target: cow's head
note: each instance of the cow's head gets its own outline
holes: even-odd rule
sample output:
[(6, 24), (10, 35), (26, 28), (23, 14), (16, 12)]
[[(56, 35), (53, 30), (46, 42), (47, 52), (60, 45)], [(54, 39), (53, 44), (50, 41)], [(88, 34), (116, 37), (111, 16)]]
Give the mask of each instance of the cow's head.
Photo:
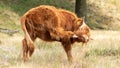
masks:
[(78, 19), (75, 23), (75, 28), (74, 26), (75, 30), (74, 31), (75, 35), (73, 35), (73, 37), (77, 42), (81, 42), (85, 43), (89, 41), (90, 31), (89, 27), (85, 24), (85, 22), (83, 18), (78, 18)]

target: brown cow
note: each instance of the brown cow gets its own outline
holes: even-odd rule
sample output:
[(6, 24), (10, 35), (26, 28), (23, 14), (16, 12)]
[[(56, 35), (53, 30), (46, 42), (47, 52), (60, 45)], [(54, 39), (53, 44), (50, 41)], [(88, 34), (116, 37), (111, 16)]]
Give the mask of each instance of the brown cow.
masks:
[(80, 30), (80, 25), (81, 27), (83, 23), (83, 19), (82, 18), (78, 18), (74, 13), (64, 10), (60, 9), (56, 9), (56, 8), (52, 6), (42, 5), (40, 6), (39, 6), (35, 8), (31, 9), (26, 13), (22, 16), (21, 21), (21, 25), (24, 32), (25, 36), (22, 42), (23, 42), (23, 59), (24, 61), (28, 60), (28, 57), (32, 55), (34, 51), (34, 46), (33, 42), (34, 42), (36, 38), (39, 38), (45, 41), (57, 41), (61, 42), (65, 50), (68, 57), (68, 60), (72, 62), (73, 62), (73, 60), (71, 52), (72, 46), (70, 45), (77, 41), (78, 42), (87, 42), (85, 41), (89, 39), (88, 38), (87, 34), (86, 34)]

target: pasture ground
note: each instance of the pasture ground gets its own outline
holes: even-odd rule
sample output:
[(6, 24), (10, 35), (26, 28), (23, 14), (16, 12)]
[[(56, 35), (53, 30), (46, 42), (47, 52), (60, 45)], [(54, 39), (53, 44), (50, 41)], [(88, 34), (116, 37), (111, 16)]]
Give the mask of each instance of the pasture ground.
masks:
[(35, 51), (33, 55), (32, 56), (29, 61), (24, 63), (21, 58), (22, 51), (22, 47), (21, 40), (22, 40), (24, 36), (18, 33), (12, 36), (9, 36), (5, 34), (1, 33), (0, 34), (0, 68), (49, 68), (47, 67), (52, 68), (119, 68), (120, 66), (120, 31), (111, 31), (99, 30), (95, 30), (91, 32), (92, 34), (91, 38), (95, 39), (93, 40), (91, 40), (88, 44), (88, 45), (83, 47), (82, 48), (81, 43), (76, 43), (74, 44), (72, 53), (74, 58), (74, 64), (69, 64), (67, 60), (67, 57), (60, 43), (56, 42), (52, 42), (52, 43), (47, 42), (47, 43), (42, 41), (38, 39), (36, 40), (35, 45)]

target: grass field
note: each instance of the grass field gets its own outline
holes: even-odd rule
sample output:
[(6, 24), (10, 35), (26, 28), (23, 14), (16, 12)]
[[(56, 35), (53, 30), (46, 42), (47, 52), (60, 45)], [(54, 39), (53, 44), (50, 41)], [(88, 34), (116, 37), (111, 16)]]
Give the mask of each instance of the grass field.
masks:
[(92, 35), (91, 37), (95, 40), (91, 40), (88, 44), (87, 46), (83, 47), (82, 48), (81, 43), (75, 43), (73, 47), (73, 51), (72, 51), (74, 58), (75, 61), (74, 64), (69, 64), (67, 60), (67, 57), (60, 43), (57, 42), (49, 43), (44, 42), (38, 39), (36, 40), (35, 45), (36, 48), (34, 53), (30, 59), (29, 61), (24, 63), (21, 58), (22, 48), (21, 41), (23, 38), (23, 36), (18, 33), (13, 36), (9, 36), (5, 34), (0, 33), (0, 68), (49, 68), (47, 67), (52, 68), (119, 68), (120, 66), (120, 32), (118, 31), (106, 31), (99, 30), (95, 31), (92, 31)]
[[(76, 43), (74, 44), (72, 53), (75, 61), (74, 64), (70, 64), (68, 63), (66, 54), (63, 49), (60, 43), (56, 42), (51, 43), (40, 41), (42, 40), (37, 39), (35, 43), (35, 51), (34, 53), (28, 62), (24, 63), (21, 58), (22, 50), (22, 46), (21, 41), (23, 38), (24, 37), (22, 31), (21, 33), (20, 21), (21, 15), (22, 15), (28, 10), (33, 7), (43, 4), (47, 4), (57, 6), (55, 7), (59, 7), (70, 10), (70, 11), (74, 11), (74, 7), (75, 5), (74, 1), (76, 0), (35, 0), (37, 1), (31, 0), (0, 0), (0, 28), (3, 28), (13, 30), (20, 30), (20, 33), (15, 34), (12, 36), (7, 35), (2, 33), (0, 33), (0, 68), (120, 68), (120, 31), (111, 31), (114, 30), (120, 30), (120, 8), (119, 10), (120, 4), (120, 0), (89, 0), (87, 1), (88, 7), (88, 21), (90, 22), (86, 23), (93, 29), (107, 29), (105, 30), (93, 30), (92, 33), (92, 38), (95, 40), (91, 40), (88, 44), (87, 46), (83, 47), (82, 48), (81, 43)], [(69, 1), (73, 1), (74, 2), (69, 2)]]

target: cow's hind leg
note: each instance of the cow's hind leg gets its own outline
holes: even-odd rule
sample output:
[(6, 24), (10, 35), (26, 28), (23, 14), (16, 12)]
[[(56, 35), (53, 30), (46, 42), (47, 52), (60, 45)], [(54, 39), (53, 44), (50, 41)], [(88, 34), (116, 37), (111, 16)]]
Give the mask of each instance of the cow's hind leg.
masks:
[[(28, 41), (24, 38), (22, 42), (23, 44), (23, 49), (22, 47), (23, 51), (23, 60), (26, 61), (27, 61), (32, 54), (33, 54), (35, 46), (34, 48), (34, 46), (33, 42), (27, 42)], [(36, 38), (35, 37), (31, 37), (32, 41), (34, 41)]]
[[(35, 47), (33, 43), (30, 43), (28, 48), (29, 54), (29, 56), (33, 56), (32, 55), (34, 51)], [(35, 41), (36, 37), (34, 35), (30, 35), (31, 38), (33, 42)]]
[(22, 41), (23, 49), (22, 47), (23, 51), (23, 60), (26, 61), (28, 60), (28, 47), (26, 39), (23, 39)]

